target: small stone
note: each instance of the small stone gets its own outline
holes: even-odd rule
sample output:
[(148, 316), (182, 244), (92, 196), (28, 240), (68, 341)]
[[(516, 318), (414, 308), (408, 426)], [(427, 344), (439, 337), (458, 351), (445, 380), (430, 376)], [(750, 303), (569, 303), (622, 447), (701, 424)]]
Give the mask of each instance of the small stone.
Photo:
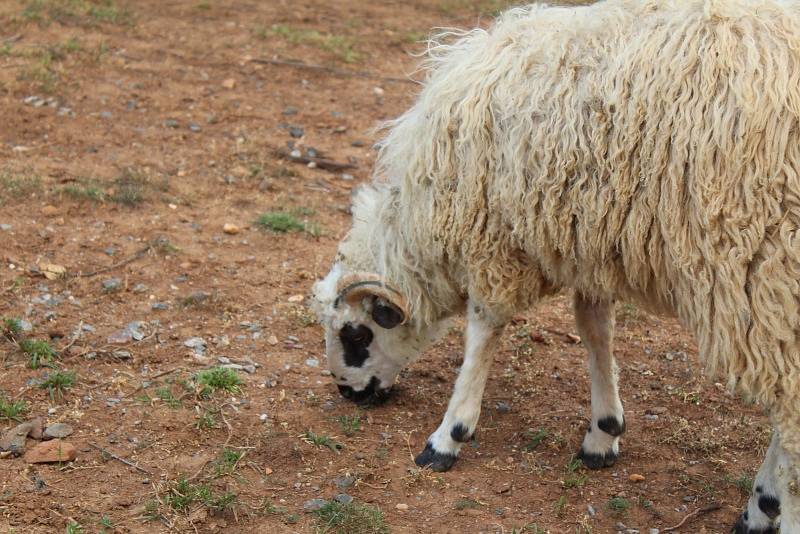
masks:
[(299, 295), (293, 295), (288, 298), (288, 302), (293, 303), (298, 303), (303, 302), (304, 298), (306, 298), (302, 295), (298, 294)]
[(307, 501), (303, 504), (304, 511), (308, 513), (313, 512), (319, 510), (327, 504), (327, 500), (319, 498), (315, 498)]
[(168, 128), (176, 129), (179, 127), (179, 123), (177, 120), (171, 119), (166, 119), (164, 122), (164, 126)]
[(345, 181), (352, 181), (356, 178), (352, 175), (347, 173), (343, 173), (341, 176), (341, 179)]
[(225, 223), (223, 227), (223, 232), (230, 235), (234, 235), (239, 233), (241, 229), (237, 226), (231, 223)]
[(588, 504), (587, 507), (587, 513), (588, 513), (590, 517), (594, 517), (596, 515), (596, 511), (594, 507), (590, 504)]
[(51, 217), (55, 216), (59, 214), (59, 209), (54, 206), (50, 205), (47, 205), (42, 208), (41, 212), (44, 216)]
[(345, 489), (351, 487), (355, 482), (355, 477), (347, 475), (343, 475), (335, 478), (333, 483), (340, 489)]
[(9, 231), (12, 229), (12, 225), (4, 223), (0, 224), (0, 230), (5, 231)]
[(199, 133), (202, 129), (199, 124), (193, 123), (189, 123), (188, 127), (190, 131), (194, 132), (195, 133)]
[(659, 534), (660, 532), (661, 531), (657, 528), (650, 528), (648, 531), (649, 534)]
[(663, 407), (655, 407), (646, 409), (645, 413), (647, 414), (654, 415), (660, 415), (665, 414), (668, 410), (667, 408), (662, 406)]
[(296, 126), (292, 126), (289, 128), (289, 132), (292, 138), (299, 138), (303, 137), (304, 133), (304, 131), (302, 127)]
[(113, 117), (113, 113), (109, 111), (101, 111), (100, 113), (100, 117), (104, 119), (112, 119)]
[(377, 86), (373, 88), (373, 93), (375, 96), (380, 97), (384, 96), (385, 92), (384, 89), (378, 86)]
[(648, 421), (656, 421), (660, 418), (659, 417), (658, 415), (651, 414), (647, 414), (643, 417)]
[(232, 78), (229, 78), (224, 80), (221, 84), (223, 88), (228, 89), (234, 89), (236, 86), (236, 80)]
[(364, 141), (360, 140), (355, 140), (351, 142), (351, 146), (356, 147), (364, 147), (366, 143)]
[(193, 349), (197, 354), (201, 354), (205, 351), (206, 347), (206, 342), (203, 338), (197, 337), (193, 337), (184, 341), (185, 346)]
[(277, 345), (279, 342), (278, 338), (273, 334), (268, 337), (267, 342), (270, 345)]
[(408, 504), (403, 503), (400, 503), (396, 504), (395, 508), (400, 511), (407, 511), (409, 508)]
[(142, 283), (137, 283), (132, 289), (133, 293), (138, 294), (144, 293), (148, 290), (148, 286)]
[(107, 292), (111, 292), (119, 290), (121, 286), (122, 282), (120, 278), (115, 277), (103, 281), (102, 284), (103, 291)]
[(281, 113), (285, 116), (290, 116), (295, 115), (298, 113), (298, 109), (295, 107), (291, 106), (287, 106)]
[(510, 406), (507, 402), (503, 401), (499, 401), (495, 403), (495, 408), (498, 413), (508, 413), (512, 410)]
[(267, 422), (268, 420), (268, 414), (264, 413), (260, 414), (259, 418), (261, 422)]
[(338, 502), (346, 505), (353, 502), (353, 497), (349, 495), (345, 494), (339, 494), (334, 497), (334, 499)]
[(315, 368), (319, 366), (319, 360), (315, 358), (310, 358), (305, 360), (306, 365), (310, 367)]
[(156, 302), (151, 305), (151, 309), (155, 311), (161, 311), (168, 310), (170, 306), (166, 303), (160, 302)]
[(645, 476), (642, 475), (637, 473), (633, 473), (628, 477), (631, 482), (637, 483), (642, 482), (645, 480)]
[(57, 439), (41, 442), (25, 454), (25, 462), (31, 463), (69, 462), (75, 460), (77, 453), (77, 449), (73, 444)]
[(21, 456), (24, 452), (26, 439), (33, 427), (33, 423), (28, 422), (17, 425), (15, 428), (9, 430), (0, 437), (0, 450), (10, 452), (12, 456)]
[(43, 438), (43, 434), (44, 426), (43, 421), (41, 417), (38, 417), (29, 421), (32, 426), (28, 436), (33, 439), (40, 440)]
[(56, 423), (46, 427), (43, 434), (43, 438), (47, 440), (57, 438), (65, 438), (73, 433), (73, 429), (70, 425), (63, 423)]

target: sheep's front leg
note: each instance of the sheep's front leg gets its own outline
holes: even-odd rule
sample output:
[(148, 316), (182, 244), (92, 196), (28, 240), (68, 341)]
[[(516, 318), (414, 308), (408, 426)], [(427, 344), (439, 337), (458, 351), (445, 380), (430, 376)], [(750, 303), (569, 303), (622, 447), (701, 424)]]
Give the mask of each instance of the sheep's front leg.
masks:
[(490, 316), (481, 307), (469, 303), (467, 317), (465, 358), (459, 373), (444, 419), (436, 431), (429, 437), (425, 449), (415, 459), (415, 463), (420, 466), (429, 466), (432, 470), (441, 472), (449, 470), (455, 462), (461, 446), (470, 439), (476, 428), (481, 408), (483, 392), (493, 357), (493, 351), (504, 327), (503, 323)]
[(619, 438), (625, 430), (625, 423), (622, 404), (619, 398), (617, 380), (617, 370), (612, 351), (612, 344), (614, 325), (614, 302), (593, 302), (576, 293), (574, 305), (577, 329), (589, 355), (589, 368), (591, 380), (591, 422), (578, 455), (588, 469), (598, 469), (611, 466), (615, 463), (619, 452)]
[(767, 534), (776, 532), (775, 523), (777, 518), (781, 513), (780, 492), (781, 494), (780, 481), (778, 477), (779, 466), (781, 459), (781, 452), (777, 432), (773, 436), (765, 458), (755, 478), (750, 499), (746, 509), (739, 518), (733, 529), (733, 534)]

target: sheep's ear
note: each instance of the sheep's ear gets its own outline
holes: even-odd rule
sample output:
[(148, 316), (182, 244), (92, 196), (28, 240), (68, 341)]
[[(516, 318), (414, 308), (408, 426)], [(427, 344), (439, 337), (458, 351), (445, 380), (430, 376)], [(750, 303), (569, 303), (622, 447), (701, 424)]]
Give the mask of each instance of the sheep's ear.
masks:
[[(408, 318), (407, 301), (400, 292), (385, 283), (383, 279), (374, 273), (354, 273), (340, 277), (337, 287), (337, 295), (334, 305), (335, 309), (343, 302), (353, 305), (357, 305), (366, 297), (373, 297), (374, 301), (373, 310), (373, 319), (381, 326), (385, 328), (392, 328), (406, 322)], [(376, 312), (379, 307), (387, 308)], [(382, 325), (382, 320), (387, 326)]]
[(371, 316), (375, 323), (386, 329), (391, 329), (403, 323), (405, 318), (404, 313), (392, 304), (385, 301), (381, 298), (375, 298), (373, 304)]

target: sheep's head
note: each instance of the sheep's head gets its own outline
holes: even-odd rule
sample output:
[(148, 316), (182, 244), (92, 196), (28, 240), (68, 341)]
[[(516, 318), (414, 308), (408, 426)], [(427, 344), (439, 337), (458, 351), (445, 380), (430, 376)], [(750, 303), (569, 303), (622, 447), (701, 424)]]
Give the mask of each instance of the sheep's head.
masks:
[(325, 328), (326, 350), (329, 368), (341, 395), (360, 404), (375, 404), (386, 400), (399, 372), (408, 364), (417, 358), (432, 336), (425, 331), (421, 331), (413, 326), (413, 318), (409, 316), (407, 302), (403, 295), (382, 280), (377, 274), (358, 272), (349, 272), (338, 262), (323, 280), (318, 281), (314, 286), (314, 304), (319, 319)]

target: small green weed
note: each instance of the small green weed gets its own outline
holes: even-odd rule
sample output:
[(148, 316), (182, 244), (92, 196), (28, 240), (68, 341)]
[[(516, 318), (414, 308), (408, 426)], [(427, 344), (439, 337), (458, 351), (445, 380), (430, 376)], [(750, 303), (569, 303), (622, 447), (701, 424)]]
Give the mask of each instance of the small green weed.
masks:
[(292, 43), (312, 46), (328, 52), (347, 63), (357, 62), (361, 57), (355, 48), (357, 42), (354, 38), (326, 33), (324, 34), (314, 30), (293, 28), (285, 25), (274, 25), (270, 28), (258, 27), (254, 30), (257, 37), (264, 38), (275, 36), (280, 37)]
[(221, 367), (215, 367), (210, 369), (199, 371), (195, 376), (195, 381), (199, 389), (200, 396), (207, 397), (217, 391), (223, 391), (227, 393), (235, 394), (240, 393), (242, 382), (235, 370)]
[(50, 397), (51, 401), (59, 400), (62, 398), (64, 391), (72, 387), (76, 378), (75, 372), (71, 371), (54, 371), (47, 376), (44, 380), (39, 383), (39, 387), (42, 389), (47, 389)]
[(121, 174), (115, 181), (111, 200), (117, 203), (130, 207), (136, 207), (144, 201), (144, 193), (147, 187), (148, 182), (146, 176), (141, 172), (135, 169), (127, 168)]
[(0, 323), (0, 332), (3, 336), (8, 337), (12, 339), (18, 336), (23, 333), (23, 328), (21, 320), (16, 318), (11, 318), (3, 317)]
[(336, 420), (339, 424), (342, 431), (345, 435), (349, 437), (355, 434), (361, 427), (361, 415), (357, 413), (351, 416), (343, 415), (336, 417)]
[(457, 510), (474, 509), (479, 509), (482, 505), (481, 503), (473, 499), (465, 498), (461, 498), (454, 502), (453, 507)]
[(32, 369), (37, 369), (42, 366), (48, 366), (57, 358), (58, 354), (47, 341), (32, 339), (21, 339), (18, 344), (20, 348), (29, 358), (28, 367)]
[(2, 419), (20, 421), (20, 416), (27, 410), (27, 406), (25, 402), (21, 400), (9, 400), (5, 398), (0, 398), (0, 418)]
[(535, 432), (526, 431), (522, 436), (527, 440), (523, 447), (523, 451), (529, 452), (537, 448), (548, 435), (547, 429), (541, 428)]
[(261, 227), (277, 233), (285, 233), (291, 231), (306, 231), (306, 224), (301, 221), (295, 216), (288, 213), (271, 211), (263, 214), (257, 219), (256, 224)]
[(331, 501), (315, 512), (317, 523), (316, 533), (321, 534), (389, 534), (389, 527), (385, 524), (381, 511), (377, 508), (358, 503), (343, 504), (336, 501)]
[(173, 409), (176, 409), (182, 406), (181, 400), (175, 397), (172, 392), (168, 387), (161, 387), (156, 390), (156, 395), (164, 404)]
[(302, 435), (301, 439), (305, 442), (313, 445), (317, 447), (326, 447), (336, 453), (344, 447), (342, 444), (334, 441), (329, 436), (322, 434), (316, 434), (310, 430), (308, 430)]
[(15, 198), (29, 197), (42, 190), (41, 179), (37, 176), (29, 173), (13, 174), (7, 171), (0, 171), (0, 200), (5, 200)]
[(228, 449), (224, 449), (216, 463), (215, 472), (217, 477), (232, 474), (241, 458), (242, 458), (244, 453)]
[(566, 512), (567, 500), (567, 496), (561, 495), (554, 505), (554, 511), (558, 518), (563, 518)]
[(70, 521), (66, 527), (66, 534), (84, 534), (84, 529), (78, 522)]
[(200, 430), (206, 430), (215, 428), (216, 424), (216, 419), (214, 413), (210, 411), (206, 411), (198, 417), (195, 423), (195, 427)]
[(614, 497), (608, 500), (606, 505), (606, 509), (614, 515), (617, 516), (624, 515), (629, 509), (631, 505), (627, 499), (623, 497)]
[(182, 478), (172, 485), (165, 496), (164, 501), (166, 505), (176, 512), (187, 512), (193, 504), (199, 503), (210, 510), (215, 511), (222, 511), (232, 506), (237, 499), (237, 495), (228, 491), (219, 495), (215, 494), (208, 486), (199, 484), (193, 484), (184, 478)]
[(101, 0), (97, 2), (91, 2), (87, 0), (30, 0), (26, 4), (21, 14), (22, 20), (36, 22), (41, 26), (47, 26), (54, 22), (64, 25), (91, 26), (101, 23), (106, 23), (118, 25), (127, 25), (132, 23), (133, 15), (128, 8), (118, 6), (114, 0)]
[(101, 533), (104, 534), (109, 530), (113, 531), (114, 527), (113, 521), (107, 516), (103, 516), (98, 522), (101, 528)]

